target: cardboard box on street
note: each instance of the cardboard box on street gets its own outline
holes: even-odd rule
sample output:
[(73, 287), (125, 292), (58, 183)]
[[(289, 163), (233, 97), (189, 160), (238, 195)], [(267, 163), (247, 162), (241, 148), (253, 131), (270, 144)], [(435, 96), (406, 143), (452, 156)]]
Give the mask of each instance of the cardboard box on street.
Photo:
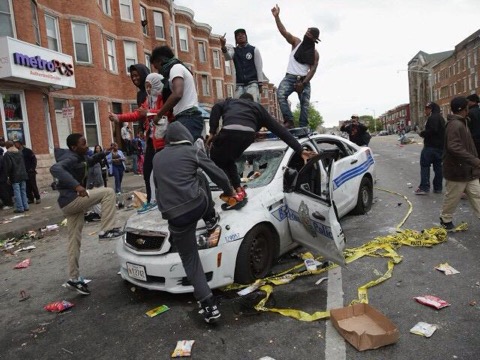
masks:
[(330, 318), (334, 327), (348, 342), (358, 350), (362, 351), (370, 349), (374, 349), (397, 342), (399, 338), (399, 332), (395, 325), (384, 315), (370, 305), (361, 303), (341, 308), (330, 310)]

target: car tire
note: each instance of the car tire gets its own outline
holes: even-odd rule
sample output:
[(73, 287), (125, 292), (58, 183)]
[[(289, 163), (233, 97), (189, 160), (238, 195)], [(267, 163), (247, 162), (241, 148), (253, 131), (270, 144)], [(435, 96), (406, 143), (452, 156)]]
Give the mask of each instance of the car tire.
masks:
[(373, 200), (373, 185), (371, 179), (367, 177), (363, 177), (359, 189), (357, 202), (356, 207), (352, 210), (352, 214), (361, 215), (367, 213), (371, 208)]
[(274, 235), (268, 226), (264, 224), (259, 224), (254, 227), (246, 234), (238, 251), (235, 270), (235, 282), (242, 284), (249, 284), (258, 279), (266, 277), (271, 269), (274, 257), (275, 245)]

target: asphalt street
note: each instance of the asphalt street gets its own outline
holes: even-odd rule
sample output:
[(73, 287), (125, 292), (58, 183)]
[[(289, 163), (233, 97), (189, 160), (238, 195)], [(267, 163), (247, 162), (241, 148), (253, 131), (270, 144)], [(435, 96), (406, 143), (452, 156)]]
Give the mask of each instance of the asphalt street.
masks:
[[(401, 247), (398, 252), (404, 259), (394, 268), (392, 278), (368, 291), (369, 303), (388, 317), (399, 328), (400, 338), (396, 344), (360, 353), (342, 339), (332, 327), (329, 320), (303, 322), (273, 313), (258, 313), (239, 303), (234, 293), (215, 292), (221, 299), (222, 322), (215, 326), (206, 325), (198, 314), (192, 294), (177, 295), (140, 289), (125, 282), (119, 276), (114, 242), (98, 242), (98, 224), (85, 224), (81, 262), (82, 276), (92, 280), (89, 286), (92, 292), (91, 296), (83, 297), (60, 286), (66, 279), (66, 230), (62, 228), (35, 242), (36, 250), (15, 255), (0, 254), (0, 271), (2, 278), (0, 293), (2, 328), (0, 335), (0, 359), (169, 359), (178, 340), (195, 340), (191, 359), (258, 359), (268, 356), (276, 360), (309, 358), (333, 360), (353, 359), (478, 359), (480, 348), (477, 327), (480, 320), (480, 277), (478, 273), (478, 259), (480, 255), (480, 223), (473, 215), (467, 200), (462, 200), (453, 222), (467, 221), (469, 230), (449, 235), (447, 242), (430, 248)], [(406, 196), (412, 202), (413, 210), (402, 228), (420, 230), (438, 226), (442, 195), (414, 196), (413, 191), (419, 183), (419, 155), (423, 145), (416, 143), (399, 147), (396, 136), (373, 137), (370, 145), (375, 155), (377, 187), (394, 191)], [(314, 284), (323, 275), (302, 277), (289, 284), (274, 288), (272, 307), (299, 309), (311, 313), (348, 304), (357, 297), (357, 288), (386, 272), (386, 259), (368, 257), (356, 261), (341, 269), (331, 270), (327, 280), (318, 285)], [(357, 247), (375, 238), (393, 233), (408, 211), (409, 205), (403, 197), (376, 189), (373, 208), (367, 215), (346, 217), (341, 221), (349, 247)], [(422, 295), (434, 295), (448, 301), (452, 306), (438, 310), (417, 303), (413, 298)], [(435, 324), (439, 327), (430, 339), (412, 334), (408, 331), (419, 321)], [(65, 299), (76, 305), (60, 315), (43, 310), (44, 304)], [(434, 269), (436, 265), (447, 262), (461, 273), (449, 277)], [(275, 270), (291, 267), (300, 261), (288, 254), (280, 259)], [(146, 317), (144, 312), (163, 304), (171, 309), (153, 318)], [(116, 224), (121, 226), (132, 212), (119, 209)], [(15, 264), (27, 258), (32, 259), (28, 269), (14, 270)], [(21, 291), (31, 297), (21, 302)], [(152, 216), (161, 216), (156, 211)]]

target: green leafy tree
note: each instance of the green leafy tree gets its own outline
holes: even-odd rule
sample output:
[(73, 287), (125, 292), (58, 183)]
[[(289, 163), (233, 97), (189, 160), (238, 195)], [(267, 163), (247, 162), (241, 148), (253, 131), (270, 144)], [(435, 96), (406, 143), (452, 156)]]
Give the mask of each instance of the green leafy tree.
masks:
[[(322, 116), (315, 107), (310, 104), (309, 103), (308, 114), (308, 127), (313, 130), (317, 130), (320, 126), (322, 126), (324, 122)], [(300, 104), (297, 104), (296, 108), (293, 113), (294, 121), (295, 126), (298, 127), (299, 125), (300, 109)]]

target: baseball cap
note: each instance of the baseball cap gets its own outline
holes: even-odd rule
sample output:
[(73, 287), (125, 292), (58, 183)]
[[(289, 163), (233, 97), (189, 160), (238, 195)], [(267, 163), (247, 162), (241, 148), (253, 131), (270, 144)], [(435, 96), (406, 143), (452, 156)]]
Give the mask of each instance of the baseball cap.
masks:
[(467, 95), (467, 100), (474, 102), (475, 102), (479, 103), (480, 101), (479, 96), (476, 94), (472, 94), (468, 96)]
[(451, 110), (453, 113), (457, 113), (462, 110), (466, 109), (468, 105), (468, 101), (466, 97), (465, 97), (459, 96), (461, 97), (456, 97), (452, 99), (450, 104), (451, 108)]
[(319, 43), (317, 42), (320, 41), (319, 36), (320, 32), (318, 28), (314, 27), (310, 27), (308, 30), (313, 37), (314, 37), (315, 43)]

